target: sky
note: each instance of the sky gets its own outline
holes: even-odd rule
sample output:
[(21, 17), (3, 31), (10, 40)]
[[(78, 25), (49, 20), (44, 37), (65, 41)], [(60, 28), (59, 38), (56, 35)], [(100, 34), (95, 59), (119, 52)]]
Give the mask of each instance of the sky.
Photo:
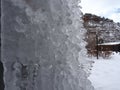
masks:
[(120, 0), (81, 0), (81, 4), (80, 4), (82, 7), (82, 12), (85, 13), (89, 13), (97, 15), (103, 17), (111, 19), (116, 22), (120, 22)]

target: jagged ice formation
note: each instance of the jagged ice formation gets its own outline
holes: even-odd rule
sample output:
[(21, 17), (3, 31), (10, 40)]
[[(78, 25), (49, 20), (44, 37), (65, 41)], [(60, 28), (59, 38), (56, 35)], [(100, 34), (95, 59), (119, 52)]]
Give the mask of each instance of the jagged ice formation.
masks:
[(83, 22), (81, 18), (82, 14), (78, 5), (79, 1), (77, 0), (2, 0), (2, 62), (4, 66), (4, 78), (5, 90), (94, 90), (90, 83), (85, 72), (81, 67), (82, 61), (86, 59), (84, 57), (85, 53), (85, 42), (83, 41), (85, 30), (82, 24)]

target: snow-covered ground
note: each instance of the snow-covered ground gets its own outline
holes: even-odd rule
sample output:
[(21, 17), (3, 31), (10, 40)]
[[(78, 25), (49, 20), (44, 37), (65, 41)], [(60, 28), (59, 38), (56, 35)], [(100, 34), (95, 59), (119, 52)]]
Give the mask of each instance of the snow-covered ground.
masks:
[(89, 76), (89, 80), (93, 83), (92, 84), (95, 88), (95, 90), (120, 90), (120, 54), (115, 54), (109, 59), (102, 59), (94, 60), (95, 62), (93, 65), (93, 66), (90, 77)]

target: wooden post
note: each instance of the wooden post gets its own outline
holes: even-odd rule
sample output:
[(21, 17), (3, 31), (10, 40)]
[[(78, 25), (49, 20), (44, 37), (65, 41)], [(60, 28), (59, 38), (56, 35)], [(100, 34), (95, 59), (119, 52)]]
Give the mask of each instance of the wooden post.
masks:
[(98, 44), (98, 35), (96, 33), (96, 52), (97, 50), (96, 55), (97, 59), (99, 59), (99, 55)]

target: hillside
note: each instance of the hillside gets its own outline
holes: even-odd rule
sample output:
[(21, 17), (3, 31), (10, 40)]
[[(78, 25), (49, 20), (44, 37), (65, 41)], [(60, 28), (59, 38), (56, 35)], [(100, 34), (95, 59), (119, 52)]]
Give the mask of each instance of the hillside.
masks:
[(96, 50), (95, 45), (96, 47), (96, 38), (98, 38), (98, 43), (114, 42), (120, 41), (120, 23), (115, 23), (114, 21), (107, 18), (102, 17), (95, 15), (87, 13), (84, 15), (83, 14), (84, 26), (85, 27), (87, 31), (86, 35), (86, 39), (85, 39), (87, 42), (88, 43), (86, 47), (87, 47), (88, 53), (92, 53), (96, 55), (94, 51)]

